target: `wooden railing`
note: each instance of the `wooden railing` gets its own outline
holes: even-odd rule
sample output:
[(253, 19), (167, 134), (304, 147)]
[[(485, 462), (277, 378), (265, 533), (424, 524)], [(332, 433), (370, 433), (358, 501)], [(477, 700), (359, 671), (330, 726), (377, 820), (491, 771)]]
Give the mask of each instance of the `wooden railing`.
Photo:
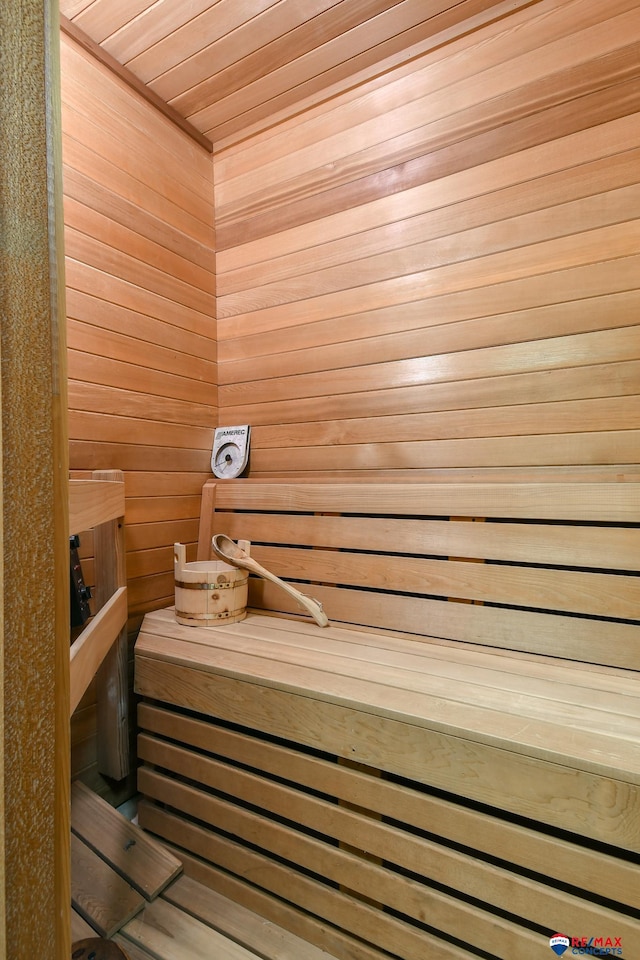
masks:
[(124, 539), (125, 495), (123, 473), (117, 470), (94, 471), (91, 479), (69, 480), (69, 536), (93, 529), (95, 576), (94, 598), (97, 611), (71, 645), (70, 682), (70, 709), (72, 714), (92, 680), (97, 676), (98, 765), (100, 772), (117, 780), (121, 779), (129, 773), (128, 740), (127, 643), (127, 594)]

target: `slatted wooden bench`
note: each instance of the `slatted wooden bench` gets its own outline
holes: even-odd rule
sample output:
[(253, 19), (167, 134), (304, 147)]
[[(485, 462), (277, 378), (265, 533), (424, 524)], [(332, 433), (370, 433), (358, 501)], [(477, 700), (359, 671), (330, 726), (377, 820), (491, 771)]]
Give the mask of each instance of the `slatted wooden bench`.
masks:
[(186, 872), (344, 960), (498, 957), (519, 960), (551, 956), (549, 938), (559, 932), (574, 940), (566, 957), (586, 939), (617, 956), (640, 957), (640, 484), (634, 482), (553, 484), (299, 483), (240, 480), (204, 486), (199, 556), (207, 556), (212, 532), (250, 540), (256, 560), (322, 602), (331, 624), (324, 630), (297, 612), (295, 602), (263, 579), (250, 582), (250, 615), (239, 623), (207, 628), (180, 626), (169, 608), (146, 615), (136, 646), (136, 686), (140, 695), (140, 824), (182, 848)]

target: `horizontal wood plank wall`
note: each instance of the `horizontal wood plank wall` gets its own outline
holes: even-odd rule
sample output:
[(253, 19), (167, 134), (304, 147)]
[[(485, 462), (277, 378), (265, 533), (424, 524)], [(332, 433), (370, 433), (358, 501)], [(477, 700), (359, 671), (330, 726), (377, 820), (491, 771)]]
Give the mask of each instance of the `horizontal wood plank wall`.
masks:
[[(210, 155), (66, 36), (61, 36), (68, 337), (70, 467), (74, 476), (87, 476), (93, 469), (118, 468), (125, 473), (127, 566), (131, 639), (145, 611), (173, 603), (173, 543), (177, 540), (193, 545), (197, 539), (201, 486), (210, 473), (209, 460), (217, 411), (212, 163)], [(103, 793), (104, 784), (95, 778), (95, 693), (91, 687), (77, 710), (73, 728), (73, 770)], [(91, 583), (92, 565), (88, 559), (87, 574)], [(82, 549), (91, 552), (90, 537)]]
[(119, 467), (125, 474), (130, 611), (133, 617), (168, 603), (173, 593), (173, 542), (197, 540), (200, 486), (210, 474), (209, 463), (216, 409), (215, 292), (212, 169), (210, 155), (67, 37), (62, 37), (62, 55), (65, 194), (71, 469), (77, 471)]
[(637, 474), (640, 461), (640, 149), (640, 8), (637, 0), (542, 0), (385, 72), (381, 63), (379, 77), (340, 93), (215, 153), (220, 423), (252, 423), (251, 476), (375, 476), (380, 474), (526, 476), (539, 474), (614, 477)]

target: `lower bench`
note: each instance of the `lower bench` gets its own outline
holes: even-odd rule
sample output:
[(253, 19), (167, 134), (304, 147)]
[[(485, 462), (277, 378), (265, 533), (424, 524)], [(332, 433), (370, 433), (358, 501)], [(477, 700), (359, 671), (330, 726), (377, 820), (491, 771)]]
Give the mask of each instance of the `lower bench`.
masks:
[[(292, 617), (288, 599), (260, 581), (252, 585), (251, 601), (280, 615), (251, 612), (242, 622), (205, 629), (179, 625), (170, 609), (147, 614), (136, 647), (136, 685), (140, 695), (140, 824), (183, 849), (186, 872), (336, 956), (351, 960), (496, 957), (523, 960), (548, 955), (552, 936), (566, 937), (568, 951), (634, 958), (640, 950), (640, 688), (638, 680), (638, 546), (638, 485), (539, 485), (527, 494), (506, 484), (497, 491), (469, 483), (465, 490), (402, 484), (377, 489), (340, 484), (286, 485), (241, 481), (219, 485), (213, 530), (252, 540), (256, 559), (323, 601), (332, 625), (325, 629)], [(211, 489), (203, 497), (205, 537), (211, 532)]]

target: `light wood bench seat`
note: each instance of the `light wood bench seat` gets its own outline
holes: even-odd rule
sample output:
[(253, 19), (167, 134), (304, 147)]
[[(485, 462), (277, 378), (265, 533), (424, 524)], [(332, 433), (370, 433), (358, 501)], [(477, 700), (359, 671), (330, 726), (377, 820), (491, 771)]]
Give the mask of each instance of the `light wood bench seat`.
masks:
[(428, 948), (447, 958), (545, 956), (553, 933), (618, 940), (627, 958), (640, 950), (640, 484), (367, 484), (230, 481), (203, 490), (200, 556), (204, 555), (213, 532), (250, 540), (254, 558), (323, 603), (331, 625), (324, 629), (296, 616), (295, 603), (269, 582), (251, 581), (251, 613), (241, 622), (206, 629), (179, 625), (170, 609), (147, 614), (136, 647), (136, 687), (145, 699), (140, 708), (140, 823), (184, 849), (196, 877), (339, 957), (379, 960), (383, 957), (422, 958)]

